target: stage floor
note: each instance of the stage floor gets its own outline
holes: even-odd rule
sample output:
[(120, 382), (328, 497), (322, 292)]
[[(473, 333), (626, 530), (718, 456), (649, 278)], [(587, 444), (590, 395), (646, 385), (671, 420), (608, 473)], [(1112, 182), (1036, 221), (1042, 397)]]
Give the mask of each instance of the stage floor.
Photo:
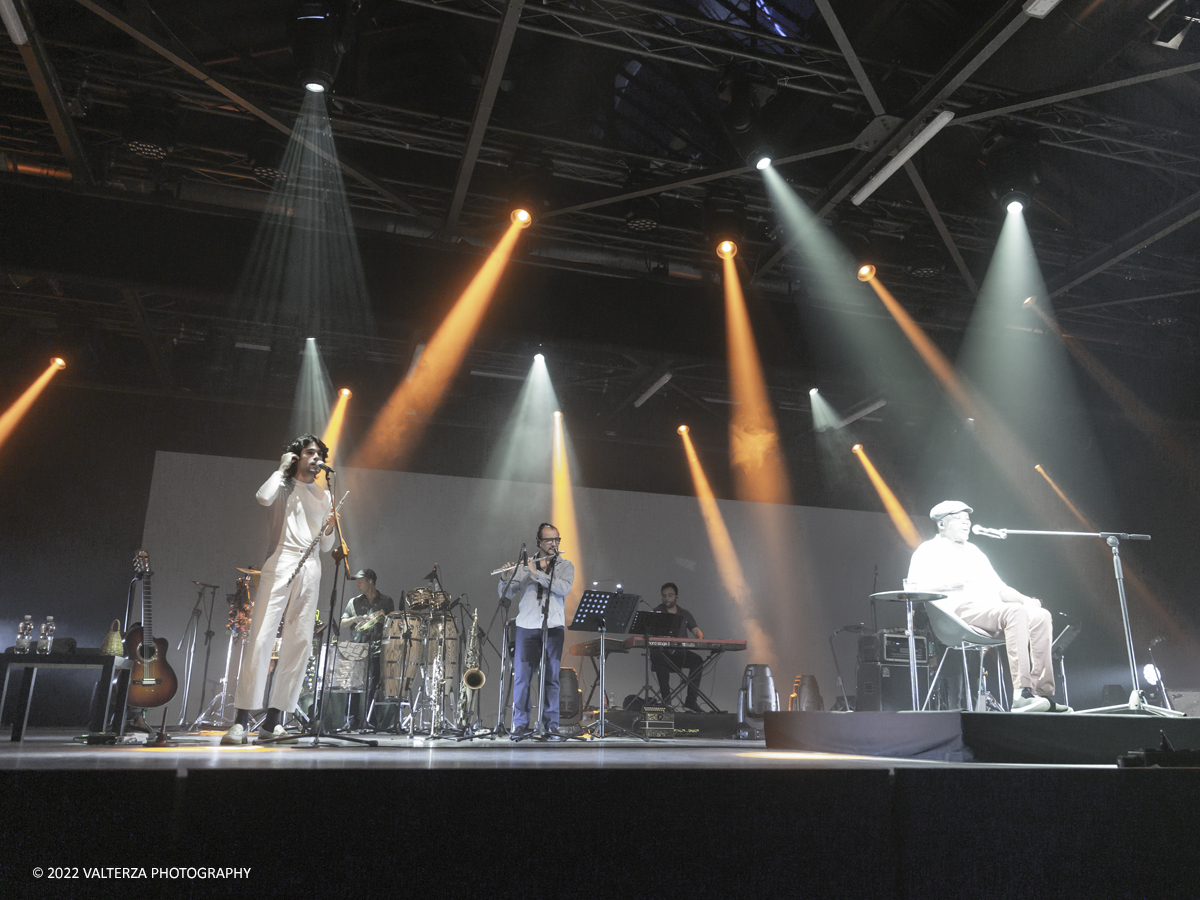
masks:
[(90, 746), (76, 741), (79, 732), (65, 729), (29, 729), (24, 743), (15, 743), (0, 735), (0, 770), (137, 770), (356, 769), (490, 769), (585, 768), (616, 769), (886, 769), (898, 766), (934, 767), (979, 766), (970, 764), (835, 753), (768, 750), (762, 740), (653, 739), (649, 743), (626, 737), (548, 743), (480, 739), (460, 743), (449, 739), (426, 740), (386, 735), (360, 736), (380, 741), (378, 747), (362, 747), (324, 738), (322, 747), (312, 748), (305, 744), (220, 746), (220, 732), (172, 733), (173, 747), (144, 747), (145, 735), (126, 736), (131, 742), (115, 746)]

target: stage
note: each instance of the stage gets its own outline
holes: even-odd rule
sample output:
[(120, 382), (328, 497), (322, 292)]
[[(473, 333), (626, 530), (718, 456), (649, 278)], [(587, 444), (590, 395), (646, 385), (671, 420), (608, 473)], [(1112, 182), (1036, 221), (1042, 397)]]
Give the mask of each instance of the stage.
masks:
[[(32, 729), (23, 745), (0, 740), (0, 781), (4, 786), (4, 877), (15, 897), (172, 896), (244, 895), (315, 897), (432, 891), (487, 897), (547, 897), (580, 892), (599, 897), (907, 897), (970, 894), (981, 897), (1188, 896), (1196, 870), (1194, 811), (1200, 799), (1200, 770), (1119, 769), (1114, 765), (997, 765), (778, 750), (756, 741), (688, 739), (542, 743), (419, 741), (383, 735), (378, 748), (278, 746), (220, 747), (218, 732), (176, 736), (178, 747), (86, 746), (62, 730)], [(996, 714), (994, 720), (1021, 726), (1016, 717)]]

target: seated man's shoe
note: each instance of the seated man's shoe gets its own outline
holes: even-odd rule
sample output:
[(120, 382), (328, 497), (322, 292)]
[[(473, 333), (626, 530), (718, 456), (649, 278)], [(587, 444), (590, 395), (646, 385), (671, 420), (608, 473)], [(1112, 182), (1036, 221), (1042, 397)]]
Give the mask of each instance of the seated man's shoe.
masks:
[(1014, 697), (1011, 708), (1011, 712), (1046, 712), (1051, 710), (1052, 702), (1048, 698), (1034, 695), (1031, 689), (1025, 687)]
[(1049, 701), (1050, 706), (1047, 712), (1056, 713), (1073, 713), (1073, 709), (1065, 704), (1060, 704), (1056, 702), (1051, 698), (1044, 698)]
[(698, 713), (703, 713), (703, 710), (699, 706), (697, 701), (693, 699), (689, 699), (683, 704), (683, 709), (689, 712)]
[(245, 726), (239, 724), (235, 724), (221, 736), (220, 745), (243, 745), (249, 743), (249, 737), (248, 732)]

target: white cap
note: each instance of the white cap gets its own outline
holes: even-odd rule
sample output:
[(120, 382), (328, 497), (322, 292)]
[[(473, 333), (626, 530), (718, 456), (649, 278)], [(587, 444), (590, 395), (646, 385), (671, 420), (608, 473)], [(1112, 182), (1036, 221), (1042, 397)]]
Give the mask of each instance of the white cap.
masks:
[(935, 505), (930, 511), (930, 518), (936, 522), (940, 522), (945, 517), (952, 514), (964, 511), (970, 513), (974, 510), (964, 502), (953, 500), (945, 500)]

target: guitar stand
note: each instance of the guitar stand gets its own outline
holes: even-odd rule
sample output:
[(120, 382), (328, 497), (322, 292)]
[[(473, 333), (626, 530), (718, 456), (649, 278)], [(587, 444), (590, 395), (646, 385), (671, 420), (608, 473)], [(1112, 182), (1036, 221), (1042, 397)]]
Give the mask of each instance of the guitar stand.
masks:
[(148, 737), (144, 745), (147, 747), (158, 747), (177, 746), (177, 744), (166, 732), (166, 726), (167, 712), (164, 704), (162, 724), (158, 732)]

